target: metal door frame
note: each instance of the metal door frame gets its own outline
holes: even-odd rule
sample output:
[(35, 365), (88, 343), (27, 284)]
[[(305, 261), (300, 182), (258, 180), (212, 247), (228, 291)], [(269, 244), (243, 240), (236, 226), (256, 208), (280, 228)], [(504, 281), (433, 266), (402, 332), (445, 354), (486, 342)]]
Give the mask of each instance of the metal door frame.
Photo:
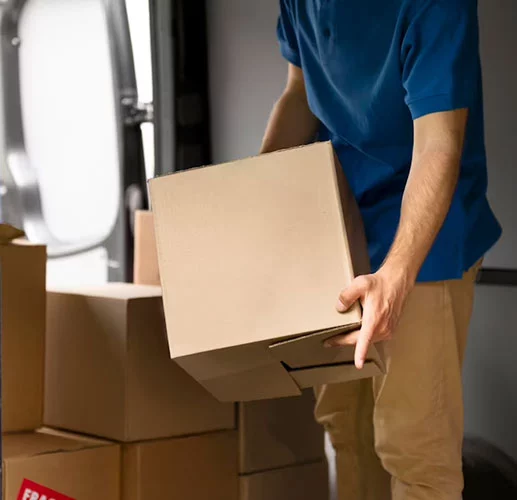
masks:
[(107, 19), (113, 75), (115, 100), (119, 104), (116, 108), (118, 135), (120, 194), (116, 222), (110, 234), (99, 235), (95, 238), (76, 242), (61, 241), (52, 234), (44, 217), (38, 180), (26, 152), (23, 131), (19, 82), (19, 67), (18, 48), (23, 41), (19, 38), (18, 27), (21, 13), (28, 0), (3, 0), (0, 5), (0, 179), (4, 179), (2, 204), (7, 212), (4, 218), (15, 225), (23, 228), (30, 240), (48, 245), (49, 259), (74, 255), (100, 247), (106, 247), (109, 261), (108, 277), (110, 281), (125, 281), (132, 278), (132, 232), (130, 212), (137, 208), (144, 208), (146, 204), (146, 181), (140, 124), (152, 119), (152, 109), (142, 107), (138, 101), (134, 64), (125, 0), (102, 0)]

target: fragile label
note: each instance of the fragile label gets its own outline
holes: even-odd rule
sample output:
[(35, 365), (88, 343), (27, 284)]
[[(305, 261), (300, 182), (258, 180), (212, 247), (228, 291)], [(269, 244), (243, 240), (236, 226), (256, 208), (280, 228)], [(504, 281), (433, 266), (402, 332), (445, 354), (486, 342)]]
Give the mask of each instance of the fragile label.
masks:
[(74, 500), (72, 498), (57, 492), (46, 487), (33, 482), (29, 480), (25, 479), (22, 484), (20, 491), (18, 495), (17, 500)]

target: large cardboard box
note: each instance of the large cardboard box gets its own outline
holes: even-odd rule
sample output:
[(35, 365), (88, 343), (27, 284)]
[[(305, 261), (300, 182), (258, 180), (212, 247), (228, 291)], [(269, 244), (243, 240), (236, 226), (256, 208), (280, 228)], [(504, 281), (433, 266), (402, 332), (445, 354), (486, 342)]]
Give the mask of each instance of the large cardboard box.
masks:
[[(245, 474), (321, 460), (325, 457), (323, 430), (313, 417), (315, 401), (313, 390), (307, 389), (302, 396), (238, 403), (239, 457), (239, 472)], [(135, 277), (141, 284), (160, 285), (152, 211), (138, 211), (135, 217)]]
[(368, 272), (368, 257), (360, 213), (330, 143), (319, 143), (309, 146), (260, 156), (217, 166), (195, 169), (150, 180), (158, 257), (171, 355), (188, 372), (220, 400), (253, 400), (297, 395), (305, 387), (378, 375), (385, 369), (379, 347), (371, 347), (364, 369), (359, 372), (353, 364), (353, 348), (333, 349), (323, 348), (324, 339), (359, 328), (361, 323), (361, 309), (358, 303), (343, 315), (334, 309), (339, 292), (358, 274)]
[(134, 282), (138, 284), (160, 286), (160, 281), (155, 239), (153, 215), (151, 211), (140, 210), (135, 212), (134, 269)]
[(101, 287), (49, 291), (48, 297), (48, 313), (46, 346), (45, 425), (121, 441), (135, 441), (191, 434), (235, 427), (235, 413), (233, 405), (218, 402), (172, 360), (168, 354), (160, 288), (130, 284), (109, 284)]
[[(314, 419), (315, 398), (312, 389), (306, 389), (302, 396), (238, 403), (239, 457), (239, 472), (244, 474), (322, 460), (325, 456), (323, 429)], [(136, 213), (135, 246), (135, 279), (144, 284), (160, 286), (152, 211), (140, 211)]]
[(203, 500), (238, 500), (237, 454), (237, 438), (235, 430), (189, 437), (130, 444), (123, 447), (123, 467), (122, 476), (123, 491), (122, 500), (174, 499)]
[(32, 433), (3, 435), (3, 500), (50, 500), (54, 498), (58, 500), (115, 500), (120, 498), (120, 446), (79, 436), (36, 432)]
[(325, 500), (329, 498), (329, 483), (327, 463), (323, 461), (318, 463), (308, 464), (257, 473), (240, 477), (240, 500)]
[(240, 403), (238, 405), (239, 455), (239, 473), (245, 474), (272, 469), (282, 468), (287, 466), (304, 463), (320, 461), (325, 458), (324, 439), (323, 427), (315, 421), (313, 414), (315, 401), (312, 390), (305, 390), (302, 396)]
[(43, 409), (44, 340), (45, 330), (45, 313), (46, 293), (45, 289), (46, 269), (46, 250), (44, 246), (32, 245), (21, 239), (12, 239), (23, 234), (8, 225), (0, 224), (1, 308), (2, 336), (2, 432), (12, 432), (36, 429), (42, 425)]

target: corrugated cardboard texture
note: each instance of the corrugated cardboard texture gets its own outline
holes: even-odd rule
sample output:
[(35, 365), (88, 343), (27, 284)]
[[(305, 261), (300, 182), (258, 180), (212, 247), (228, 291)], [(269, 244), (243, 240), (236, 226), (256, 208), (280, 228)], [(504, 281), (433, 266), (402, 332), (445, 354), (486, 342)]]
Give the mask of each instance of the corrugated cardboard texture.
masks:
[[(373, 369), (359, 372), (351, 365), (353, 354), (352, 350), (323, 349), (323, 341), (330, 336), (360, 327), (361, 311), (358, 303), (343, 315), (334, 310), (338, 294), (359, 272), (368, 272), (368, 258), (360, 214), (330, 143), (319, 143), (312, 145), (207, 168), (197, 169), (153, 179), (150, 184), (154, 215), (158, 255), (171, 354), (185, 370), (221, 401), (245, 401), (295, 395), (304, 387), (321, 383), (327, 366), (334, 382), (380, 373), (385, 365), (374, 346), (369, 354)], [(335, 364), (343, 364), (339, 377), (336, 373)]]
[(122, 500), (176, 499), (201, 500), (238, 500), (237, 449), (237, 436), (235, 431), (230, 431), (183, 438), (125, 445), (123, 449), (123, 489)]
[(245, 403), (238, 404), (239, 456), (239, 472), (245, 474), (298, 464), (323, 460), (325, 456), (323, 427), (316, 422), (314, 418), (315, 397), (312, 390), (305, 390), (303, 396)]
[(153, 215), (151, 211), (135, 211), (135, 218), (134, 267), (134, 282), (138, 284), (160, 286), (160, 280), (156, 247)]
[(12, 243), (0, 246), (0, 262), (2, 269), (2, 426), (3, 432), (11, 432), (36, 429), (42, 425), (43, 407), (44, 339), (45, 331), (45, 313), (46, 293), (45, 289), (46, 269), (46, 250), (44, 246)]
[(183, 435), (235, 427), (234, 405), (219, 403), (173, 361), (169, 357), (159, 288), (127, 284), (110, 284), (102, 287), (55, 292), (49, 292), (46, 353), (45, 425), (122, 441), (135, 441)]
[(172, 355), (176, 357), (247, 343), (286, 337), (361, 322), (359, 305), (342, 316), (334, 308), (340, 290), (354, 278), (354, 271), (346, 237), (336, 170), (332, 147), (326, 142), (306, 147), (265, 155), (213, 167), (196, 169), (151, 180), (150, 186), (155, 222), (157, 245)]
[(329, 483), (326, 461), (314, 464), (301, 465), (243, 476), (240, 479), (240, 500), (324, 500), (329, 498)]
[(112, 500), (120, 498), (120, 446), (75, 436), (58, 436), (42, 433), (8, 434), (3, 436), (3, 484), (4, 500), (16, 500), (23, 480), (27, 479), (77, 500)]

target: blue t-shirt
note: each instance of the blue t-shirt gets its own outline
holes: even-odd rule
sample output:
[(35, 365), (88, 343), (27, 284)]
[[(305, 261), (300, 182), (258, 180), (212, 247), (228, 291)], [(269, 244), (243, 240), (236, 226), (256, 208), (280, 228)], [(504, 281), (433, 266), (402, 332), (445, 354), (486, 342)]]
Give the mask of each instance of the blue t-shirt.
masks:
[(321, 122), (320, 139), (332, 141), (363, 215), (373, 271), (379, 268), (391, 247), (399, 221), (403, 193), (411, 165), (413, 145), (413, 120), (431, 113), (464, 108), (470, 109), (459, 183), (449, 214), (420, 272), (418, 281), (433, 281), (459, 278), (487, 252), (500, 237), (501, 229), (490, 208), (486, 198), (487, 180), (478, 31), (477, 0), (280, 0), (281, 11), (277, 31), (282, 54), (291, 63), (303, 69), (310, 109)]

